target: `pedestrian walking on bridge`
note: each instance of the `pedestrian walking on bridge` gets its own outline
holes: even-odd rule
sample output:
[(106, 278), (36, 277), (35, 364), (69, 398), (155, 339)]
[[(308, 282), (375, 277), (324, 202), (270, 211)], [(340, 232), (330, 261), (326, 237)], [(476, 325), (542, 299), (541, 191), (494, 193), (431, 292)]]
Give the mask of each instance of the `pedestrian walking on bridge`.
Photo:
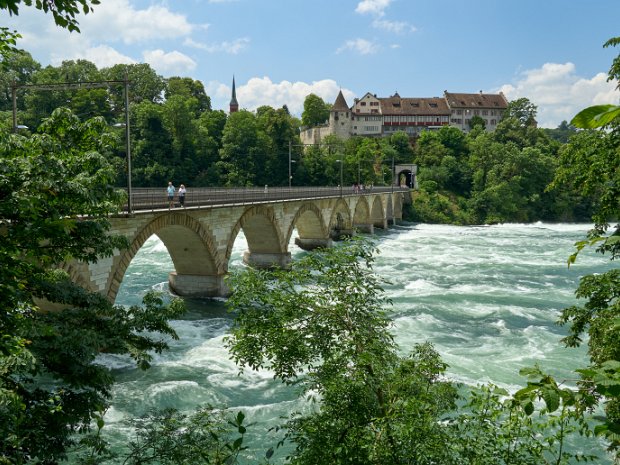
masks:
[(174, 207), (173, 206), (174, 196), (175, 192), (175, 188), (171, 181), (169, 181), (167, 189), (167, 196), (169, 204), (169, 210)]

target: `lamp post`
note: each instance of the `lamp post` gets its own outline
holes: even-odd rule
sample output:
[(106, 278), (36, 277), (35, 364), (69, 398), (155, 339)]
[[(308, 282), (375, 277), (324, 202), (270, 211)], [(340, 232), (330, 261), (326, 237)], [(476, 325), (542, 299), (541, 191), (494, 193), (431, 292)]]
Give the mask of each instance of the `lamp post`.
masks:
[(337, 161), (340, 165), (340, 190), (339, 188), (340, 194), (339, 192), (340, 197), (342, 197), (343, 181), (343, 160), (337, 158), (336, 163)]
[(124, 79), (124, 89), (125, 111), (125, 129), (126, 143), (127, 165), (127, 175), (128, 197), (128, 214), (133, 213), (132, 190), (132, 171), (131, 154), (130, 133), (129, 110), (129, 102), (128, 89), (129, 81), (127, 72), (125, 72)]
[(391, 190), (392, 194), (394, 192), (395, 176), (395, 170), (394, 159), (394, 155), (392, 155), (391, 166), (392, 175), (391, 186)]
[(292, 143), (290, 139), (289, 141), (288, 154), (288, 181), (289, 189), (291, 189), (292, 179)]

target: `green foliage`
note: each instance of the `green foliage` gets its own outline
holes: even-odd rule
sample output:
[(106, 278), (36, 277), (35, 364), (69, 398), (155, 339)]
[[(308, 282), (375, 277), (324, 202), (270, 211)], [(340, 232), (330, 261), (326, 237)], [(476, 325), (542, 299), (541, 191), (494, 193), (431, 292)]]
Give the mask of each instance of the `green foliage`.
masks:
[(534, 126), (536, 123), (537, 108), (528, 98), (520, 98), (510, 102), (509, 103), (507, 108), (502, 115), (502, 120), (513, 119), (517, 120), (520, 125), (524, 127)]
[(244, 424), (245, 416), (242, 412), (232, 415), (210, 407), (205, 407), (187, 415), (171, 409), (156, 413), (144, 418), (131, 420), (131, 425), (135, 430), (135, 438), (128, 443), (129, 452), (120, 454), (124, 464), (133, 465), (151, 464), (166, 465), (196, 464), (225, 465), (233, 465), (239, 463), (239, 456), (246, 448), (243, 444), (248, 425)]
[(78, 23), (75, 16), (81, 13), (87, 14), (93, 10), (93, 6), (100, 4), (100, 0), (10, 0), (3, 0), (0, 4), (0, 9), (7, 10), (10, 15), (19, 15), (19, 8), (22, 3), (27, 6), (34, 6), (38, 9), (47, 13), (51, 13), (57, 26), (65, 28), (71, 31), (79, 32)]
[(620, 118), (620, 106), (614, 105), (598, 105), (589, 107), (581, 111), (571, 120), (571, 124), (578, 127), (586, 129), (590, 129), (602, 127), (609, 125), (613, 121)]
[(267, 150), (267, 142), (265, 134), (258, 131), (256, 115), (247, 111), (241, 110), (230, 115), (223, 130), (222, 141), (222, 146), (217, 166), (221, 179), (226, 186), (247, 186), (256, 185), (265, 176), (262, 156)]
[(7, 59), (16, 53), (19, 53), (16, 47), (17, 41), (22, 36), (16, 32), (18, 31), (12, 31), (5, 27), (0, 27), (0, 64), (3, 70), (7, 68)]
[[(610, 222), (620, 220), (620, 143), (620, 114), (617, 107), (609, 105), (586, 108), (572, 120), (575, 125), (587, 128), (604, 127), (604, 131), (585, 130), (574, 137), (561, 153), (560, 165), (552, 186), (570, 185), (595, 199), (593, 217), (596, 226), (588, 233), (588, 239), (576, 243), (576, 251), (569, 259), (569, 265), (575, 262), (579, 253), (587, 246), (597, 246), (597, 251), (603, 254), (608, 253), (613, 261), (620, 256), (620, 223), (610, 227)], [(582, 375), (580, 388), (605, 407), (605, 414), (600, 420), (594, 431), (608, 440), (610, 450), (614, 451), (617, 461), (620, 456), (620, 351), (618, 347), (620, 303), (620, 270), (612, 269), (606, 272), (582, 277), (575, 296), (586, 299), (585, 303), (569, 307), (562, 312), (559, 324), (569, 324), (569, 334), (563, 341), (569, 346), (579, 345), (587, 331), (591, 366), (577, 371)], [(617, 78), (619, 54), (610, 71), (609, 79)], [(604, 46), (617, 45), (620, 41), (616, 37), (607, 42)]]
[[(591, 452), (597, 448), (595, 440), (589, 439), (592, 435), (584, 411), (592, 404), (591, 397), (558, 385), (552, 377), (542, 372), (536, 367), (521, 370), (521, 374), (530, 378), (526, 386), (511, 396), (507, 391), (494, 385), (483, 386), (470, 390), (466, 404), (461, 407), (459, 415), (450, 422), (457, 440), (453, 443), (460, 461), (453, 463), (476, 464), (544, 464), (553, 465), (595, 461), (599, 458)], [(569, 448), (569, 439), (576, 435), (585, 436), (587, 453)]]
[(240, 366), (254, 369), (268, 368), (282, 381), (303, 387), (303, 392), (320, 397), (320, 406), (314, 412), (293, 414), (287, 425), (287, 436), (297, 446), (290, 462), (296, 464), (337, 463), (405, 463), (415, 457), (417, 463), (430, 463), (447, 456), (439, 445), (446, 441), (444, 430), (437, 420), (442, 413), (453, 407), (457, 392), (451, 384), (440, 381), (446, 366), (429, 344), (417, 346), (409, 357), (399, 357), (388, 329), (390, 324), (384, 308), (387, 303), (382, 291), (381, 282), (371, 271), (374, 248), (368, 244), (354, 240), (340, 247), (315, 253), (295, 262), (290, 273), (251, 270), (233, 275), (230, 280), (234, 293), (228, 304), (237, 314), (234, 327), (226, 342), (234, 359)]
[[(0, 448), (4, 461), (22, 463), (28, 460), (54, 463), (64, 458), (68, 447), (76, 441), (74, 434), (89, 430), (91, 424), (105, 408), (113, 381), (110, 371), (94, 360), (102, 352), (131, 355), (140, 368), (148, 368), (152, 350), (158, 353), (167, 347), (165, 340), (156, 334), (177, 337), (166, 321), (177, 316), (184, 310), (178, 301), (165, 306), (160, 297), (150, 294), (145, 297), (144, 307), (125, 308), (113, 305), (99, 294), (85, 290), (70, 280), (67, 273), (56, 268), (71, 261), (94, 262), (126, 246), (124, 238), (109, 234), (108, 215), (117, 211), (125, 196), (113, 188), (114, 170), (103, 155), (113, 142), (101, 117), (82, 122), (67, 109), (57, 109), (31, 138), (0, 132), (0, 150), (3, 162), (0, 166), (0, 298), (4, 305), (0, 320)], [(39, 309), (39, 303), (55, 302), (58, 311), (44, 312)]]
[[(381, 282), (372, 272), (374, 248), (371, 244), (356, 240), (333, 249), (320, 251), (294, 262), (291, 272), (246, 270), (230, 276), (234, 293), (228, 304), (237, 317), (226, 343), (234, 360), (244, 369), (270, 369), (276, 378), (299, 387), (309, 405), (300, 412), (293, 412), (284, 426), (285, 438), (295, 446), (286, 463), (301, 465), (322, 463), (353, 464), (509, 464), (513, 465), (562, 464), (596, 460), (596, 456), (569, 449), (569, 439), (575, 435), (592, 436), (586, 413), (594, 406), (596, 398), (587, 390), (574, 390), (563, 386), (536, 367), (522, 370), (528, 381), (527, 385), (512, 396), (505, 390), (490, 385), (470, 390), (460, 399), (455, 385), (445, 380), (446, 365), (430, 344), (416, 344), (408, 356), (401, 356), (391, 337)], [(619, 383), (615, 377), (612, 384), (606, 384), (614, 393)], [(607, 372), (597, 378), (602, 385), (610, 377)]]
[(473, 128), (479, 127), (483, 129), (483, 131), (486, 127), (486, 124), (484, 119), (481, 116), (475, 115), (469, 120), (469, 125), (470, 129), (475, 129)]
[(303, 109), (301, 122), (303, 126), (312, 127), (321, 125), (328, 121), (331, 106), (325, 102), (322, 98), (314, 94), (309, 94), (304, 101), (304, 109)]
[(549, 129), (547, 128), (543, 129), (548, 136), (553, 139), (563, 144), (566, 144), (572, 136), (576, 134), (577, 131), (574, 125), (569, 125), (567, 121), (563, 120), (557, 128), (553, 129)]

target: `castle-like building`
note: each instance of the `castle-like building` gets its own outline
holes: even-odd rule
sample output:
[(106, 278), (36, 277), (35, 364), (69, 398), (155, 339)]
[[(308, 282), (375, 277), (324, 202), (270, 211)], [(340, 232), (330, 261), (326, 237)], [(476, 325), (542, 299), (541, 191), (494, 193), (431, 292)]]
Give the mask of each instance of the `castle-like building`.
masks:
[(306, 128), (301, 131), (301, 141), (305, 144), (319, 144), (324, 137), (333, 134), (345, 140), (353, 136), (382, 137), (389, 136), (397, 131), (403, 131), (411, 137), (417, 137), (422, 131), (439, 129), (444, 126), (454, 126), (465, 132), (470, 130), (469, 124), (472, 117), (478, 116), (484, 120), (487, 131), (494, 131), (509, 103), (503, 93), (495, 94), (473, 93), (474, 94), (444, 92), (443, 97), (423, 98), (402, 98), (398, 93), (386, 98), (378, 98), (376, 94), (366, 93), (361, 99), (355, 99), (353, 106), (349, 107), (341, 91), (340, 91), (330, 111), (329, 121), (318, 127)]

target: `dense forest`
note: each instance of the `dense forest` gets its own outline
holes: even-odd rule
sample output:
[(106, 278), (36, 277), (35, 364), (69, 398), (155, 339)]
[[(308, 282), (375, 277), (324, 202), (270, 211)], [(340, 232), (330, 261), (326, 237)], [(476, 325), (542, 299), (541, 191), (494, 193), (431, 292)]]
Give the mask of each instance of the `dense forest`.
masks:
[[(226, 344), (232, 358), (243, 369), (270, 368), (275, 378), (299, 388), (300, 395), (314, 396), (313, 407), (282, 420), (283, 441), (290, 445), (289, 464), (561, 464), (600, 461), (606, 447), (617, 464), (620, 448), (620, 273), (617, 268), (582, 277), (576, 293), (582, 300), (559, 313), (559, 323), (567, 326), (566, 347), (588, 344), (589, 361), (568, 384), (535, 367), (522, 368), (527, 380), (515, 393), (491, 385), (462, 390), (445, 376), (446, 364), (430, 344), (415, 345), (404, 356), (390, 335), (384, 284), (373, 271), (374, 244), (355, 240), (342, 246), (306, 255), (288, 271), (241, 270), (232, 277), (233, 297), (227, 302), (236, 319)], [(105, 437), (105, 415), (114, 381), (113, 373), (95, 360), (103, 352), (130, 356), (141, 369), (148, 369), (154, 354), (167, 349), (167, 338), (178, 337), (168, 322), (183, 315), (183, 302), (165, 303), (159, 294), (147, 293), (142, 306), (118, 307), (97, 293), (81, 288), (57, 265), (70, 259), (92, 263), (128, 245), (122, 237), (109, 234), (108, 214), (116, 211), (124, 196), (114, 187), (121, 159), (109, 124), (118, 121), (118, 107), (110, 103), (110, 119), (87, 118), (76, 107), (66, 110), (66, 97), (59, 108), (26, 117), (31, 107), (21, 102), (20, 124), (38, 128), (36, 133), (0, 129), (0, 303), (0, 464), (60, 463), (72, 455), (75, 463), (177, 464), (182, 463), (241, 464), (248, 425), (243, 414), (214, 405), (189, 414), (168, 410), (134, 421), (135, 437), (123, 452), (111, 451)], [(583, 248), (595, 247), (603, 262), (620, 258), (620, 225), (611, 226), (620, 216), (620, 105), (591, 106), (572, 119), (581, 130), (562, 145), (534, 126), (535, 109), (528, 101), (516, 101), (495, 134), (475, 128), (466, 136), (447, 128), (422, 136), (413, 150), (403, 141), (402, 149), (420, 164), (419, 205), (462, 221), (502, 221), (506, 215), (566, 215), (590, 209), (594, 227), (568, 260), (574, 262)], [(200, 130), (185, 124), (218, 114), (216, 128), (205, 127), (203, 143), (221, 127), (220, 145), (210, 165), (228, 186), (258, 182), (234, 163), (239, 155), (261, 155), (272, 139), (260, 116), (273, 115), (269, 109), (226, 116), (208, 109), (207, 97), (189, 96), (197, 83), (180, 78), (173, 92), (169, 81), (153, 100), (133, 102), (135, 146), (140, 146), (140, 119), (137, 109), (144, 104), (145, 130), (161, 127), (172, 152), (164, 151), (160, 156), (184, 158)], [(383, 173), (375, 168), (393, 140), (346, 141), (339, 149), (341, 155), (365, 153), (372, 159), (367, 177)], [(74, 18), (77, 6), (89, 9), (97, 0), (57, 0), (52, 13), (59, 27), (77, 28)], [(15, 34), (0, 27), (0, 55), (7, 63), (15, 59)], [(585, 451), (569, 445), (578, 435), (594, 441)], [(43, 313), (38, 306), (42, 298), (60, 305), (61, 310)], [(361, 176), (361, 158), (351, 158), (348, 174)], [(277, 444), (270, 444), (266, 436), (263, 463), (269, 463)], [(620, 54), (610, 68), (609, 79), (620, 79)], [(21, 0), (9, 0), (0, 6), (16, 14)], [(176, 118), (184, 108), (194, 119)], [(35, 7), (48, 11), (49, 3), (37, 1)], [(613, 38), (605, 46), (620, 46), (620, 38)], [(284, 108), (273, 112), (290, 119)], [(432, 202), (441, 202), (442, 209), (432, 209)]]

